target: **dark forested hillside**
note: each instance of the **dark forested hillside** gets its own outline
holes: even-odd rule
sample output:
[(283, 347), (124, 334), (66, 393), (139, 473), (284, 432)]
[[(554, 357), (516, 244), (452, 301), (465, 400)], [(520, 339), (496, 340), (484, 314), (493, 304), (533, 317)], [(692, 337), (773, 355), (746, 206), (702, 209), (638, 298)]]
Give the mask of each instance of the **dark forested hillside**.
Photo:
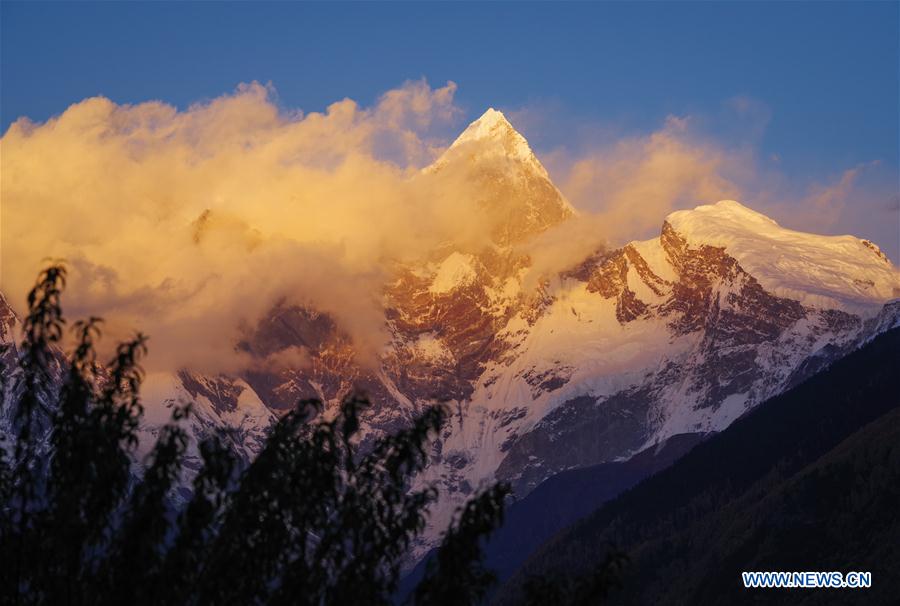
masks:
[[(591, 570), (602, 561), (614, 544), (631, 558), (613, 602), (627, 604), (896, 604), (900, 593), (900, 382), (900, 329), (893, 329), (794, 389), (768, 401), (718, 435), (701, 444), (668, 469), (638, 485), (563, 532), (530, 557), (524, 566), (502, 587), (495, 601), (500, 604), (520, 603), (528, 579), (544, 578), (556, 582)], [(745, 590), (739, 573), (746, 570), (872, 571), (871, 589)]]

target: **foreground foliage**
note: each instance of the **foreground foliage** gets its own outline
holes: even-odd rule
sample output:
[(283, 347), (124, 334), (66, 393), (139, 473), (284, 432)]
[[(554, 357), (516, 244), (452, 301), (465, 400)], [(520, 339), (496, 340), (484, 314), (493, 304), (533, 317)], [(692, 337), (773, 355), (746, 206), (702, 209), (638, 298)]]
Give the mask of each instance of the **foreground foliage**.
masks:
[[(423, 531), (429, 505), (437, 496), (434, 486), (411, 491), (410, 480), (427, 462), (426, 445), (444, 423), (447, 412), (441, 405), (428, 409), (408, 429), (381, 439), (364, 453), (355, 446), (362, 411), (369, 403), (361, 396), (349, 396), (331, 420), (323, 419), (321, 402), (306, 400), (276, 423), (258, 457), (243, 470), (223, 440), (213, 434), (198, 445), (203, 466), (196, 472), (188, 501), (176, 507), (171, 497), (182, 473), (189, 439), (179, 422), (192, 413), (189, 406), (174, 409), (172, 422), (161, 430), (139, 477), (131, 470), (142, 416), (140, 359), (146, 352), (147, 338), (140, 334), (120, 346), (109, 365), (98, 364), (95, 346), (102, 322), (96, 317), (73, 325), (76, 346), (68, 360), (56, 353), (65, 333), (60, 301), (67, 273), (61, 265), (44, 270), (29, 296), (21, 352), (7, 392), (12, 408), (3, 411), (13, 430), (0, 452), (0, 599), (7, 604), (387, 604), (396, 589), (401, 561), (413, 539)], [(501, 523), (508, 487), (500, 483), (472, 499), (459, 513), (411, 601), (416, 604), (474, 604), (483, 598), (493, 578), (482, 566), (482, 540)], [(55, 395), (53, 373), (65, 375), (62, 389)]]

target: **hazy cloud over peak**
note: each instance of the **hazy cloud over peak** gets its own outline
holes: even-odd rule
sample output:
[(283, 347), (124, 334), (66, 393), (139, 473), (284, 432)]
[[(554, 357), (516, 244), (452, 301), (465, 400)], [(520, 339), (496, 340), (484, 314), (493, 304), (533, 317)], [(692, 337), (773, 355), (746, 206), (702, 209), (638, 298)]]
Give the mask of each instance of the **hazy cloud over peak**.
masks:
[[(318, 114), (280, 107), (272, 85), (242, 84), (233, 92), (180, 110), (157, 100), (127, 106), (100, 96), (83, 100), (43, 123), (16, 120), (2, 137), (3, 257), (0, 287), (18, 310), (45, 258), (66, 258), (73, 272), (66, 298), (68, 316), (101, 315), (111, 320), (112, 338), (140, 328), (153, 338), (151, 367), (229, 370), (253, 364), (234, 349), (244, 327), (252, 326), (277, 303), (307, 304), (329, 312), (357, 344), (364, 361), (373, 360), (385, 340), (381, 290), (394, 262), (421, 259), (439, 244), (473, 252), (488, 244), (494, 218), (483, 212), (465, 175), (446, 170), (429, 179), (413, 178), (450, 144), (444, 133), (464, 128), (453, 81), (437, 89), (418, 79), (382, 94), (370, 108), (343, 98)], [(845, 220), (852, 201), (865, 194), (857, 187), (869, 167), (852, 167), (829, 182), (798, 188), (746, 145), (729, 145), (700, 133), (692, 116), (670, 116), (654, 131), (564, 147), (539, 155), (557, 185), (581, 213), (525, 247), (535, 262), (532, 278), (563, 269), (602, 244), (654, 236), (668, 212), (726, 198), (738, 199), (793, 228), (826, 231)], [(755, 102), (736, 99), (737, 111), (762, 112)], [(537, 110), (507, 112), (513, 119), (534, 120)], [(884, 214), (896, 216), (896, 206), (886, 202)]]

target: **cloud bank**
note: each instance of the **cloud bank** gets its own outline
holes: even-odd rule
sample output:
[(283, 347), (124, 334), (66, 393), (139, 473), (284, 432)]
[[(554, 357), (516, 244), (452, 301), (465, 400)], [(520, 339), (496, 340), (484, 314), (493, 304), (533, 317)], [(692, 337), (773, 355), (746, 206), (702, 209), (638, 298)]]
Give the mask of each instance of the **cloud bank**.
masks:
[[(273, 88), (258, 84), (242, 85), (233, 93), (180, 110), (159, 101), (122, 106), (102, 97), (87, 99), (40, 125), (21, 118), (8, 129), (1, 141), (2, 249), (0, 288), (18, 310), (46, 258), (66, 258), (72, 273), (65, 301), (67, 317), (104, 316), (111, 341), (137, 328), (151, 335), (150, 369), (176, 369), (184, 366), (207, 371), (233, 371), (260, 363), (245, 358), (233, 345), (277, 303), (307, 304), (329, 312), (358, 345), (362, 362), (373, 361), (385, 341), (381, 291), (394, 263), (424, 258), (438, 245), (476, 252), (490, 243), (493, 220), (478, 204), (465, 174), (446, 170), (429, 179), (413, 178), (450, 143), (433, 133), (459, 127), (463, 112), (454, 99), (456, 84), (435, 88), (416, 80), (386, 93), (370, 108), (346, 98), (320, 114), (279, 109)], [(565, 196), (581, 211), (580, 216), (542, 235), (526, 247), (535, 264), (528, 282), (575, 264), (607, 239), (616, 243), (656, 234), (667, 212), (725, 198), (743, 199), (764, 212), (779, 208), (781, 184), (759, 168), (750, 151), (727, 149), (692, 133), (689, 119), (670, 117), (656, 133), (626, 137), (575, 154), (561, 149), (544, 157)], [(812, 187), (804, 199), (783, 207), (784, 211), (808, 213), (811, 221), (839, 215), (861, 168), (856, 167), (829, 185)], [(303, 352), (288, 352), (270, 364), (301, 364)], [(767, 192), (748, 190), (747, 183), (772, 185)], [(741, 101), (742, 111), (762, 111)]]
[[(117, 337), (136, 327), (152, 335), (152, 364), (226, 370), (247, 363), (233, 350), (241, 327), (251, 326), (278, 301), (308, 304), (330, 311), (365, 353), (375, 351), (382, 340), (379, 295), (387, 260), (414, 257), (435, 242), (478, 237), (470, 227), (474, 209), (467, 207), (465, 194), (448, 201), (449, 191), (428, 191), (429, 185), (407, 177), (431, 159), (443, 146), (426, 135), (433, 126), (458, 119), (453, 82), (434, 90), (423, 82), (412, 82), (383, 95), (372, 108), (362, 108), (348, 98), (333, 104), (323, 113), (284, 112), (276, 106), (272, 89), (255, 83), (241, 86), (236, 92), (181, 111), (159, 101), (121, 106), (101, 97), (84, 100), (42, 125), (19, 119), (2, 138), (3, 257), (2, 289), (13, 303), (22, 302), (45, 258), (65, 258), (72, 273), (65, 301), (70, 318), (93, 314), (116, 321), (106, 327)], [(456, 195), (464, 185), (453, 183)]]

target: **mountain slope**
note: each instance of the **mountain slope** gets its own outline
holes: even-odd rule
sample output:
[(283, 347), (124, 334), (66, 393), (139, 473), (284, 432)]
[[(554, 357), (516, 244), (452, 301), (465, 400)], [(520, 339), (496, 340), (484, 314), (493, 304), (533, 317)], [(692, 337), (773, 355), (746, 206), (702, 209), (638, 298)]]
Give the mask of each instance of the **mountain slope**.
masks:
[(852, 603), (857, 594), (841, 591), (744, 591), (739, 578), (742, 570), (860, 570), (873, 572), (873, 588), (864, 594), (865, 603), (884, 603), (900, 594), (900, 576), (895, 565), (900, 554), (900, 526), (897, 522), (900, 480), (900, 329), (893, 329), (799, 386), (766, 402), (719, 434), (702, 443), (668, 469), (638, 485), (562, 533), (535, 553), (500, 592), (497, 604), (518, 603), (525, 579), (534, 574), (565, 575), (585, 571), (603, 559), (611, 541), (632, 558), (617, 604), (700, 604), (769, 603)]
[[(415, 556), (427, 553), (460, 504), (483, 484), (499, 479), (511, 481), (520, 499), (548, 477), (565, 470), (624, 460), (677, 434), (717, 432), (761, 402), (785, 390), (900, 322), (900, 303), (889, 301), (900, 292), (900, 274), (874, 245), (850, 236), (826, 237), (788, 231), (737, 202), (725, 201), (663, 216), (660, 237), (610, 250), (598, 250), (567, 271), (548, 276), (534, 287), (524, 279), (532, 263), (521, 245), (577, 216), (528, 145), (501, 113), (491, 109), (469, 126), (433, 165), (410, 178), (435, 181), (450, 178), (464, 182), (483, 214), (490, 240), (477, 250), (440, 242), (420, 260), (395, 262), (380, 294), (388, 343), (373, 362), (360, 363), (354, 342), (336, 319), (323, 310), (286, 304), (276, 306), (235, 345), (261, 362), (235, 375), (205, 376), (190, 368), (153, 378), (148, 385), (146, 433), (154, 433), (174, 402), (196, 400), (199, 412), (190, 430), (198, 437), (221, 426), (234, 428), (238, 452), (251, 458), (271, 421), (303, 398), (323, 399), (328, 415), (354, 387), (367, 392), (374, 404), (363, 416), (363, 441), (404, 426), (435, 399), (447, 400), (455, 413), (432, 450), (431, 464), (416, 482), (436, 484), (441, 493), (423, 543), (415, 546)], [(269, 367), (263, 361), (278, 357), (306, 362)], [(0, 318), (14, 315), (4, 301), (0, 301)], [(0, 331), (0, 339), (10, 341), (12, 333)]]
[[(485, 566), (496, 574), (497, 580), (502, 582), (509, 578), (540, 545), (562, 530), (645, 478), (667, 467), (706, 437), (700, 434), (683, 434), (669, 439), (659, 445), (644, 450), (626, 461), (605, 463), (589, 467), (565, 471), (550, 477), (524, 498), (512, 504), (505, 513), (503, 525), (492, 534), (484, 546)], [(398, 596), (405, 596), (422, 577), (428, 560), (427, 556), (402, 580)]]

